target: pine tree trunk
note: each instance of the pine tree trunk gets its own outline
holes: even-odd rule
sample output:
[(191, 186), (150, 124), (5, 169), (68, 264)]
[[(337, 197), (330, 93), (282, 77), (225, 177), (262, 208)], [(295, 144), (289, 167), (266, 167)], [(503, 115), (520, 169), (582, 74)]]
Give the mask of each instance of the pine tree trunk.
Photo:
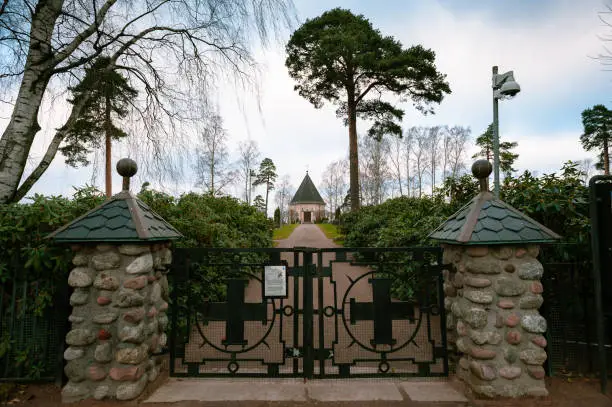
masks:
[(269, 189), (270, 191), (269, 184), (269, 179), (267, 183), (266, 181), (266, 193), (265, 208), (265, 212), (267, 218), (268, 212), (268, 203)]
[(105, 102), (105, 170), (106, 192), (107, 199), (112, 197), (112, 143), (111, 134), (112, 130), (111, 113), (111, 105), (110, 98), (107, 94)]
[(608, 139), (604, 139), (603, 149), (604, 173), (606, 175), (610, 175), (609, 153), (608, 143)]
[(352, 211), (357, 211), (360, 207), (359, 169), (358, 154), (358, 145), (356, 123), (356, 106), (354, 100), (354, 96), (349, 92), (348, 108), (349, 128), (349, 148), (350, 180), (350, 186), (351, 208)]
[(30, 45), (26, 59), (23, 76), (10, 120), (0, 139), (0, 203), (7, 203), (13, 201), (24, 171), (30, 149), (36, 135), (40, 128), (37, 118), (42, 99), (52, 74), (53, 64), (51, 40), (55, 23), (61, 11), (63, 1), (59, 0), (39, 1), (33, 14), (30, 32)]

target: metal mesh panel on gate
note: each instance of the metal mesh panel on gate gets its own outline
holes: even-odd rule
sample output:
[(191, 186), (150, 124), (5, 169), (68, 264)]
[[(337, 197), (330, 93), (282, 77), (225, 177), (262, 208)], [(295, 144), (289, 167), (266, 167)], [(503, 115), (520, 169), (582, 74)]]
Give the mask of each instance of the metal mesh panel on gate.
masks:
[[(269, 249), (177, 249), (170, 275), (172, 286), (171, 374), (175, 376), (207, 376), (211, 375), (337, 377), (362, 376), (442, 376), (448, 374), (444, 313), (441, 285), (441, 249), (435, 248), (360, 249)], [(286, 272), (286, 294), (280, 297), (267, 297), (267, 272), (281, 266)]]

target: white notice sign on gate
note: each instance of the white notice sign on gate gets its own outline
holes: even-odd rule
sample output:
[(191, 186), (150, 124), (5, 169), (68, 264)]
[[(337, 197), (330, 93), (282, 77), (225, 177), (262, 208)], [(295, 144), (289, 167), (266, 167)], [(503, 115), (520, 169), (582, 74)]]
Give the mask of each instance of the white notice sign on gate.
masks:
[(265, 266), (264, 275), (264, 297), (287, 297), (287, 287), (286, 270), (286, 266)]

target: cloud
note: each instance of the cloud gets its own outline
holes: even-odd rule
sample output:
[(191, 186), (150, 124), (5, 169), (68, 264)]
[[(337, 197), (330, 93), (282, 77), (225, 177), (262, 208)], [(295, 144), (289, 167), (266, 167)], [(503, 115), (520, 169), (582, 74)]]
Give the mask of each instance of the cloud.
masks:
[[(604, 32), (596, 13), (604, 8), (598, 0), (534, 2), (457, 2), (449, 0), (407, 2), (398, 0), (381, 2), (348, 0), (337, 2), (339, 6), (363, 13), (385, 34), (394, 36), (407, 46), (420, 43), (436, 51), (438, 69), (447, 74), (453, 92), (436, 109), (436, 115), (424, 116), (405, 103), (404, 127), (441, 124), (471, 126), (474, 136), (481, 133), (492, 120), (491, 66), (499, 65), (500, 71), (513, 70), (523, 90), (515, 99), (500, 103), (500, 132), (503, 139), (519, 141), (517, 168), (547, 172), (558, 170), (565, 160), (594, 156), (583, 151), (578, 140), (581, 131), (580, 112), (594, 103), (609, 103), (611, 73), (603, 72), (597, 62), (588, 57), (601, 53), (602, 45), (596, 36)], [(239, 141), (249, 137), (257, 141), (264, 157), (271, 157), (276, 164), (279, 175), (288, 174), (295, 188), (300, 183), (307, 169), (316, 185), (320, 184), (322, 172), (331, 161), (346, 157), (348, 146), (348, 130), (336, 116), (334, 106), (316, 109), (293, 90), (294, 83), (285, 70), (283, 44), (274, 44), (270, 50), (256, 52), (263, 64), (259, 100), (251, 93), (238, 91), (230, 82), (218, 83), (218, 103), (231, 139), (230, 148), (236, 152)], [(67, 169), (59, 156), (34, 190), (41, 192), (70, 191), (70, 185), (82, 185), (89, 177), (89, 171)], [(47, 121), (36, 143), (35, 154), (41, 154), (63, 109), (55, 106), (56, 110), (41, 112), (41, 118)], [(301, 19), (315, 16), (330, 7), (327, 0), (298, 3)], [(193, 189), (188, 181), (177, 184), (152, 184), (175, 193)], [(359, 121), (359, 131), (365, 131), (366, 124)]]
[[(423, 116), (406, 103), (405, 127), (416, 125), (458, 124), (471, 127), (475, 136), (481, 133), (492, 120), (491, 66), (498, 63), (501, 72), (512, 68), (523, 90), (515, 99), (500, 102), (500, 132), (504, 138), (519, 141), (519, 168), (546, 172), (558, 169), (565, 160), (587, 156), (579, 144), (581, 110), (601, 99), (609, 79), (596, 63), (587, 56), (599, 53), (601, 45), (596, 36), (602, 30), (597, 21), (598, 2), (586, 2), (580, 7), (568, 1), (538, 9), (537, 18), (522, 25), (520, 19), (487, 18), (488, 12), (480, 8), (468, 13), (458, 13), (437, 2), (422, 2), (413, 9), (412, 4), (402, 8), (377, 7), (366, 14), (383, 33), (393, 35), (406, 45), (419, 43), (436, 50), (438, 70), (447, 73), (453, 92), (436, 109), (436, 115)], [(293, 83), (285, 71), (283, 50), (266, 53), (267, 68), (262, 86), (262, 120), (257, 124), (250, 122), (250, 133), (276, 162), (279, 171), (291, 174), (293, 183), (298, 184), (307, 165), (316, 184), (320, 181), (320, 174), (331, 160), (347, 156), (347, 130), (335, 116), (332, 106), (316, 110), (292, 90)], [(369, 8), (362, 2), (348, 2), (346, 6), (353, 7), (357, 13)], [(234, 121), (232, 126), (237, 134), (246, 134), (242, 123)], [(221, 103), (227, 117), (236, 117), (230, 104)], [(543, 152), (541, 146), (549, 143), (555, 146)], [(359, 122), (360, 131), (366, 130), (364, 123)]]

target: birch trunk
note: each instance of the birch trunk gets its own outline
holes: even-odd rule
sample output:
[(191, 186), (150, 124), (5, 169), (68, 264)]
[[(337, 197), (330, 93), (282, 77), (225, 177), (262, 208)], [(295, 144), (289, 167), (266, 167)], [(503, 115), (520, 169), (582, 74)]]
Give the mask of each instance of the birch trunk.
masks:
[(57, 153), (57, 152), (67, 133), (70, 128), (81, 114), (84, 106), (87, 102), (89, 98), (82, 98), (77, 104), (73, 105), (69, 118), (63, 126), (57, 130), (43, 157), (37, 166), (23, 182), (14, 195), (13, 201), (17, 202), (24, 198), (33, 186), (47, 170)]
[(59, 0), (40, 1), (33, 16), (30, 32), (30, 45), (26, 59), (23, 76), (10, 120), (0, 139), (0, 203), (8, 203), (14, 201), (16, 194), (34, 138), (40, 128), (37, 118), (44, 94), (51, 76), (55, 62), (52, 55), (51, 40), (56, 21), (60, 14), (63, 2)]

